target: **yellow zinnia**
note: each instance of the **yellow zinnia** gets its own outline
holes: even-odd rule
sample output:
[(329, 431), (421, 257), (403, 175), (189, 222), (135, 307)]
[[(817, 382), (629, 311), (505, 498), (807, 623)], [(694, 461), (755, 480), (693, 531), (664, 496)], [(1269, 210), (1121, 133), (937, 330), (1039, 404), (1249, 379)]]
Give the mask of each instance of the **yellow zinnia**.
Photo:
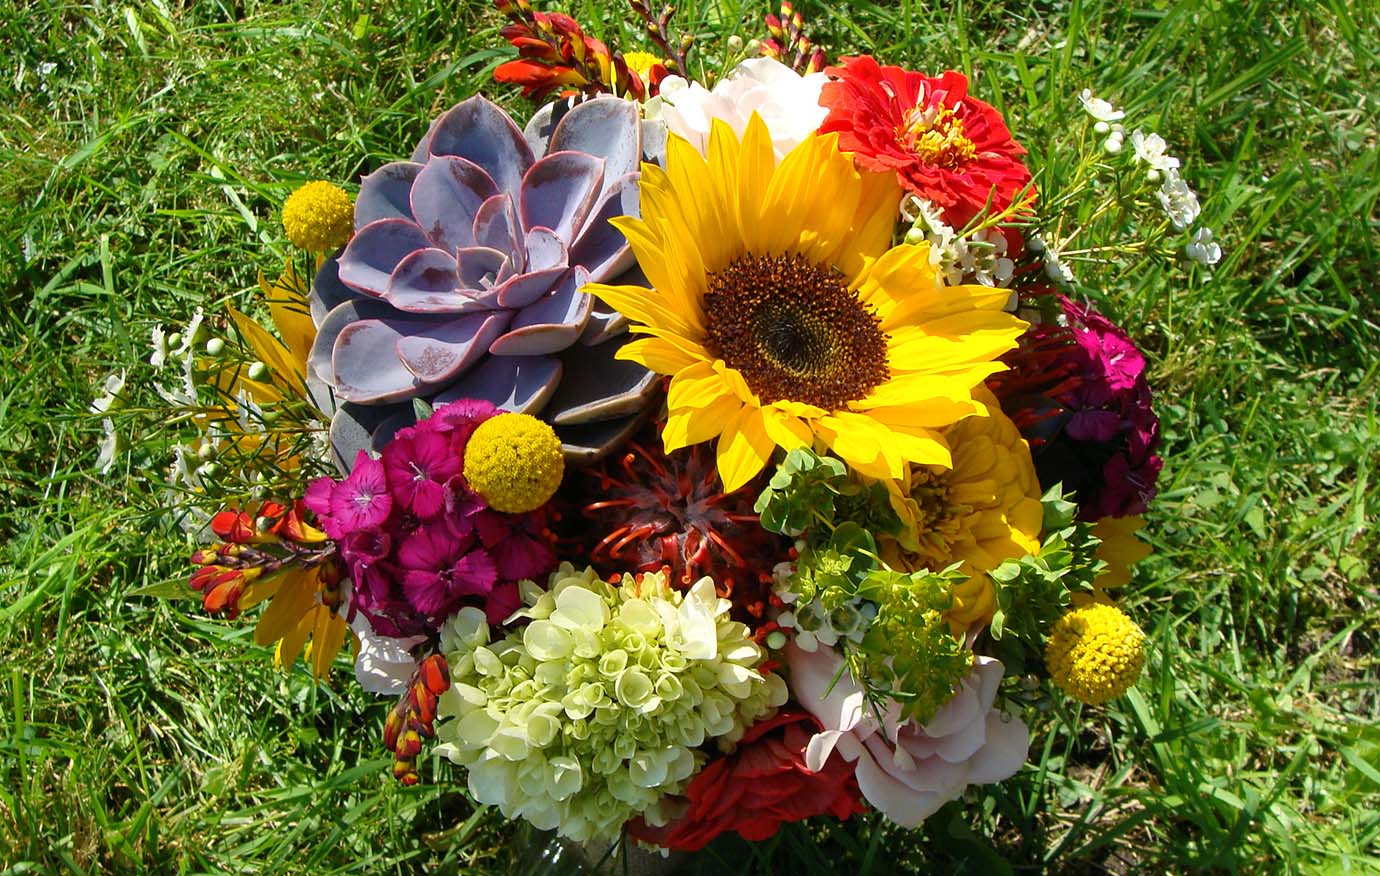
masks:
[(666, 170), (645, 163), (640, 184), (641, 218), (616, 218), (652, 288), (593, 284), (585, 288), (633, 321), (632, 332), (647, 335), (626, 344), (618, 355), (671, 377), (664, 441), (668, 451), (717, 437), (717, 466), (726, 490), (737, 489), (762, 470), (777, 447), (826, 446), (856, 470), (877, 478), (901, 478), (908, 462), (949, 467), (952, 458), (939, 430), (984, 408), (972, 396), (985, 377), (1005, 367), (995, 359), (1014, 346), (1026, 323), (1001, 311), (1009, 292), (980, 286), (937, 287), (926, 246), (889, 246), (901, 190), (892, 175), (862, 174), (838, 148), (836, 135), (811, 136), (777, 163), (766, 125), (754, 115), (740, 143), (728, 126), (715, 120), (706, 157), (674, 135), (668, 139)]
[(945, 616), (957, 629), (989, 622), (996, 607), (994, 587), (985, 573), (1006, 561), (1038, 552), (1043, 516), (1040, 488), (1027, 443), (985, 390), (977, 396), (992, 403), (987, 416), (970, 417), (946, 429), (943, 435), (952, 452), (953, 466), (949, 469), (925, 465), (911, 465), (907, 479), (886, 482), (893, 508), (904, 526), (898, 538), (882, 542), (883, 558), (894, 568), (906, 570), (938, 570), (958, 561), (969, 578), (954, 589), (954, 605)]

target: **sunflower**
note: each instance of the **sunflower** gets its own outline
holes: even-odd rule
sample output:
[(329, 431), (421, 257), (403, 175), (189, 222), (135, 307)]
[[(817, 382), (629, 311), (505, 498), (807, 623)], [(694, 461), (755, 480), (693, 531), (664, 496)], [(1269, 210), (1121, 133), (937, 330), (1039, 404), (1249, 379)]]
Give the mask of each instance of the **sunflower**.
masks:
[(882, 544), (883, 557), (893, 568), (938, 570), (958, 561), (969, 578), (954, 589), (954, 604), (947, 617), (958, 628), (989, 621), (995, 606), (995, 591), (986, 573), (1006, 560), (1038, 552), (1043, 516), (1041, 493), (1029, 447), (1014, 424), (999, 410), (993, 397), (982, 391), (977, 396), (991, 405), (987, 417), (970, 417), (945, 430), (944, 436), (952, 451), (952, 469), (912, 464), (907, 479), (886, 482), (893, 506), (904, 527), (899, 537)]
[(975, 285), (938, 288), (925, 245), (889, 247), (900, 191), (893, 175), (859, 173), (832, 135), (811, 136), (776, 163), (767, 126), (754, 114), (740, 142), (726, 124), (714, 122), (706, 158), (677, 136), (669, 137), (666, 170), (644, 163), (640, 185), (642, 219), (624, 217), (612, 221), (626, 237), (652, 288), (592, 284), (584, 288), (629, 318), (641, 338), (625, 344), (618, 356), (671, 376), (664, 441), (667, 451), (717, 438), (717, 467), (727, 492), (736, 489), (762, 470), (777, 447), (825, 446), (863, 475), (899, 479), (909, 463), (951, 467), (951, 455), (939, 430), (969, 415), (986, 413), (972, 395), (985, 377), (1006, 367), (994, 360), (1014, 346), (1026, 323), (1001, 311), (1009, 292)]

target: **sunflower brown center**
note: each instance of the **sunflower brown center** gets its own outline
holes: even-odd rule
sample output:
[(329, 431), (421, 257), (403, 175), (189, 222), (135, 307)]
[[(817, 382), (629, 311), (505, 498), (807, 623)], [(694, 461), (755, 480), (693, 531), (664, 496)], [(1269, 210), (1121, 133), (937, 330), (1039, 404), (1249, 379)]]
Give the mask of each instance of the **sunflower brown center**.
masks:
[(975, 145), (965, 134), (965, 125), (952, 109), (939, 104), (929, 107), (916, 106), (905, 113), (902, 124), (897, 131), (897, 143), (915, 154), (924, 163), (952, 170), (975, 157)]
[(875, 313), (850, 292), (838, 272), (822, 264), (812, 263), (799, 254), (767, 257), (748, 254), (710, 276), (704, 306), (708, 321), (706, 343), (711, 353), (742, 374), (744, 380), (765, 405), (778, 400), (798, 401), (829, 410), (840, 410), (847, 402), (860, 399), (889, 377), (886, 336)]

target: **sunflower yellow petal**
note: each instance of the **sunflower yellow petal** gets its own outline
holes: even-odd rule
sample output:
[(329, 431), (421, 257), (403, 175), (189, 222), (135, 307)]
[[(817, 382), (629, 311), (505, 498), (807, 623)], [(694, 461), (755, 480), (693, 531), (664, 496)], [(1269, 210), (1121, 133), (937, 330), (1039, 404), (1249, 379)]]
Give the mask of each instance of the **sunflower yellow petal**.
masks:
[(941, 371), (979, 361), (990, 361), (1015, 348), (1018, 340), (1029, 324), (1009, 314), (983, 311), (972, 311), (925, 322), (920, 324), (892, 329), (887, 362), (896, 371)]
[(725, 424), (736, 418), (742, 406), (740, 402), (730, 397), (722, 397), (707, 407), (698, 409), (670, 410), (662, 436), (664, 447), (669, 452), (706, 441), (719, 435), (725, 429)]
[(717, 468), (724, 485), (725, 492), (730, 492), (744, 485), (763, 469), (770, 459), (776, 445), (764, 427), (760, 409), (744, 407), (719, 437), (717, 445)]
[(674, 374), (694, 364), (700, 360), (677, 345), (659, 337), (651, 336), (636, 339), (625, 343), (616, 354), (618, 359), (638, 362), (651, 371), (661, 374)]
[(889, 246), (895, 225), (895, 219), (903, 193), (895, 174), (883, 174), (860, 172), (860, 194), (848, 242), (836, 259), (836, 263), (846, 277), (855, 276), (862, 271), (868, 259), (874, 254), (884, 252)]
[(723, 377), (711, 363), (701, 361), (693, 364), (675, 374), (670, 383), (667, 398), (667, 406), (673, 410), (692, 408), (698, 409), (707, 407), (728, 393)]
[(895, 447), (888, 445), (890, 431), (867, 416), (845, 412), (839, 412), (818, 421), (818, 426), (822, 427), (824, 440), (836, 454), (852, 467), (869, 476), (891, 478), (901, 478), (904, 473), (904, 460)]
[(798, 417), (784, 411), (776, 403), (762, 408), (763, 425), (769, 435), (778, 446), (788, 451), (800, 447), (810, 447), (813, 443), (814, 434), (809, 425)]
[(689, 311), (684, 302), (645, 287), (628, 285), (618, 286), (591, 283), (582, 287), (585, 293), (593, 295), (631, 320), (654, 328), (668, 330), (689, 338), (702, 337), (702, 329), (697, 324), (696, 315)]
[[(738, 152), (735, 178), (737, 202), (736, 209), (739, 232), (746, 249), (750, 251), (765, 252), (765, 240), (760, 238), (764, 230), (758, 211), (763, 202), (775, 168), (776, 161), (769, 130), (761, 118), (755, 112), (749, 120)], [(711, 156), (714, 145), (711, 139)]]

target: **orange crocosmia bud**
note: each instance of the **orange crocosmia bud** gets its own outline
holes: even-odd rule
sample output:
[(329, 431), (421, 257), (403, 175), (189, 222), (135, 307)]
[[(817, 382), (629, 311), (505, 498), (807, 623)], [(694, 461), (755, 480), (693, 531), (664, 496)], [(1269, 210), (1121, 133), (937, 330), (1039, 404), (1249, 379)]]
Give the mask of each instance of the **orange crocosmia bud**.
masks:
[(436, 706), (439, 698), (432, 693), (422, 684), (416, 684), (412, 691), (412, 699), (415, 707), (416, 715), (421, 724), (421, 732), (428, 738), (433, 735), (432, 725), (436, 717)]
[(450, 680), (448, 664), (444, 656), (438, 654), (430, 656), (421, 662), (418, 671), (418, 677), (428, 690), (438, 696), (450, 687)]
[(401, 735), (398, 740), (395, 752), (400, 759), (407, 758), (413, 758), (420, 753), (422, 746), (422, 737), (417, 730), (408, 728)]

